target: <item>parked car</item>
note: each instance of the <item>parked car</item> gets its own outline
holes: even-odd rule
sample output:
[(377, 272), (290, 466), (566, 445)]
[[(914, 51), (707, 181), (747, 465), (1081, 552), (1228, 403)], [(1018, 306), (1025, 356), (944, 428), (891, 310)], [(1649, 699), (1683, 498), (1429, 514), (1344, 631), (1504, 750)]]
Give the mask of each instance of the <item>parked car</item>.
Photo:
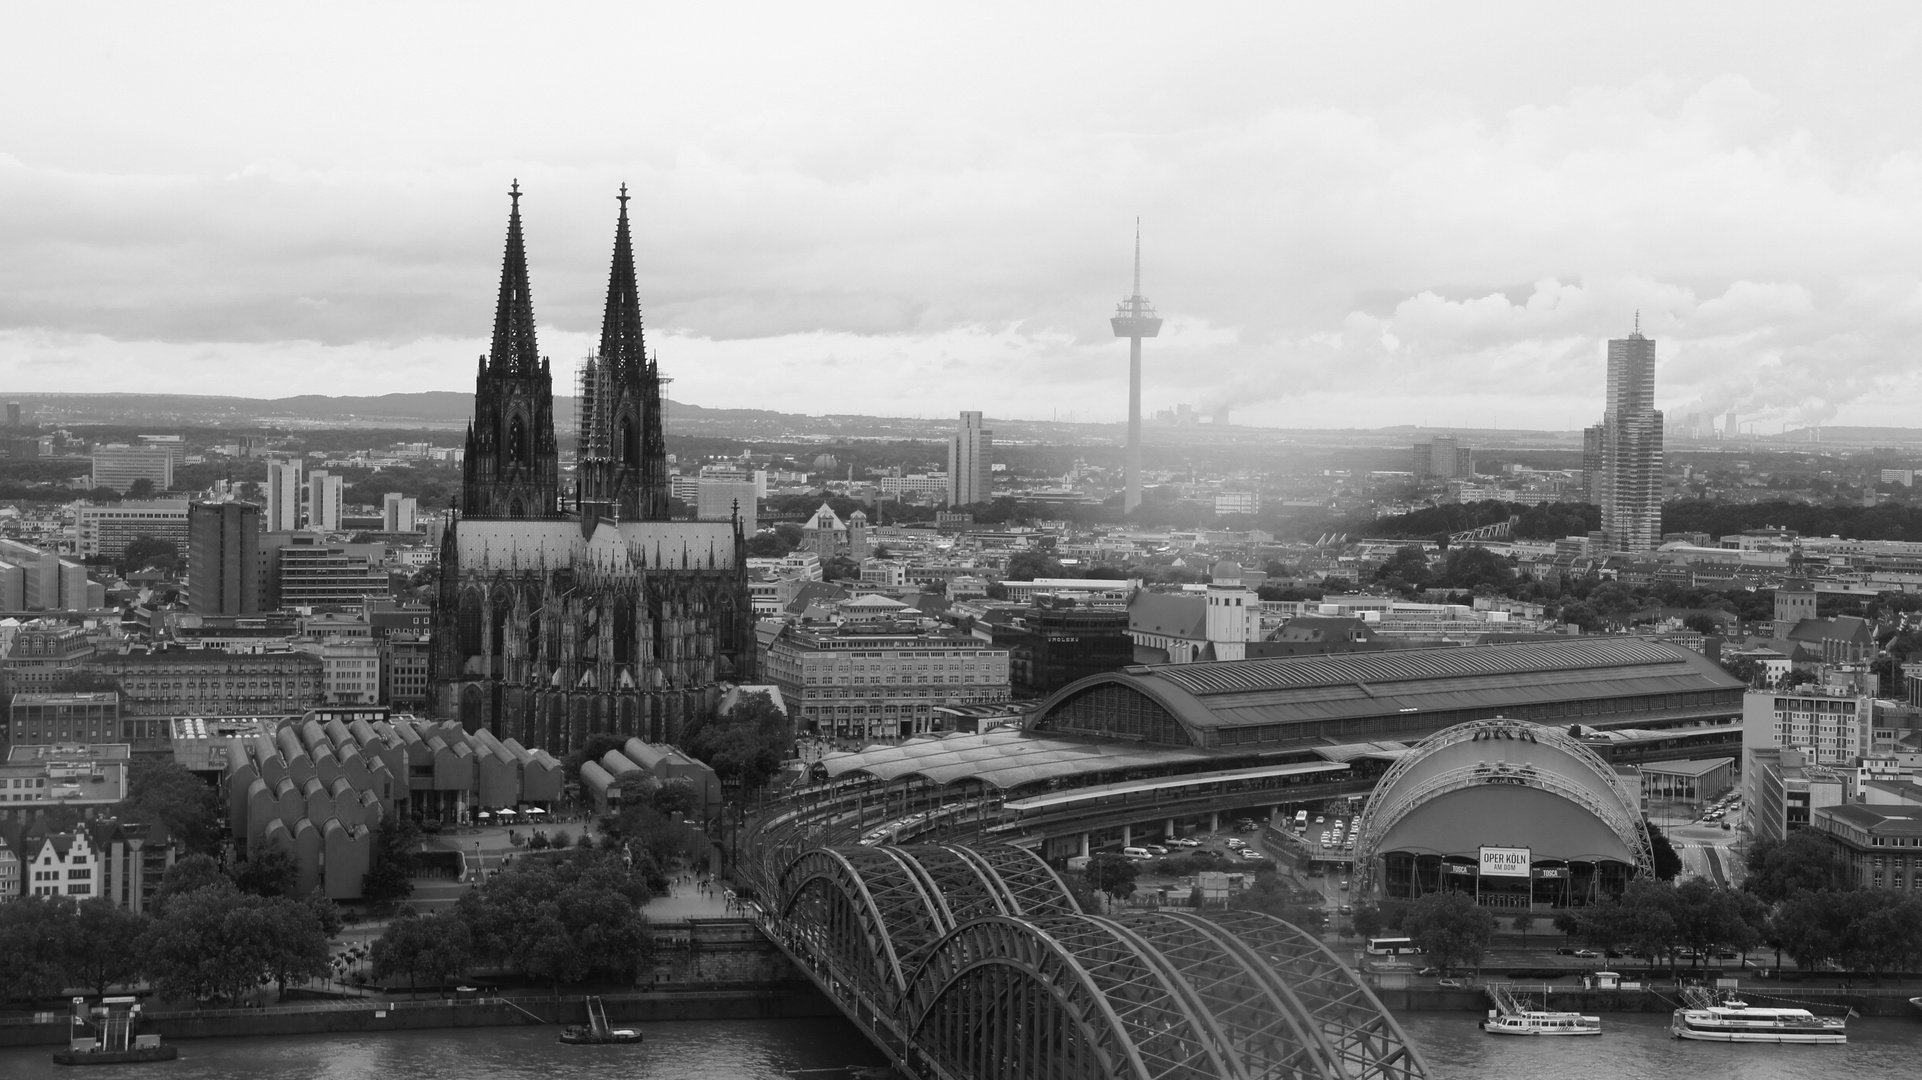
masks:
[(1442, 973), (1442, 968), (1431, 966), (1422, 969), (1417, 972), (1417, 977), (1439, 977)]
[(1575, 955), (1577, 950), (1571, 946), (1558, 947), (1555, 951), (1557, 955), (1566, 955), (1571, 956)]
[(1461, 978), (1443, 978), (1437, 980), (1437, 986), (1441, 988), (1452, 989), (1469, 989), (1469, 984), (1468, 980)]
[(1599, 958), (1599, 954), (1595, 950), (1585, 948), (1576, 950), (1572, 955), (1577, 958), (1584, 959), (1594, 959)]
[(1165, 856), (1169, 853), (1167, 847), (1156, 844), (1143, 844), (1142, 847), (1149, 852), (1157, 856)]

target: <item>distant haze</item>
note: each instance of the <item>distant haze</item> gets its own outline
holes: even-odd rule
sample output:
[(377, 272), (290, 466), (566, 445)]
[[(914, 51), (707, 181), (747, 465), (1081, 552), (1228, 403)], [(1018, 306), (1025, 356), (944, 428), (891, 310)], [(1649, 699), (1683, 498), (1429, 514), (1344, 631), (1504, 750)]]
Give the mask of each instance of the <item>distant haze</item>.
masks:
[(1641, 324), (1659, 342), (1658, 405), (1671, 415), (1736, 410), (1763, 435), (1806, 424), (1905, 425), (1922, 413), (1922, 10), (1907, 4), (1398, 5), (421, 5), (15, 5), (0, 73), (0, 391), (241, 394), (468, 392), (491, 325), (510, 179), (522, 181), (535, 309), (559, 389), (596, 338), (619, 184), (630, 185), (648, 330), (677, 399), (711, 407), (935, 417), (978, 408), (994, 416), (1111, 422), (1124, 410), (1126, 352), (1105, 321), (1129, 286), (1133, 221), (1144, 219), (1145, 290), (1168, 320), (1145, 354), (1147, 408), (1232, 406), (1236, 422), (1293, 427), (1581, 427), (1601, 412), (1605, 340)]

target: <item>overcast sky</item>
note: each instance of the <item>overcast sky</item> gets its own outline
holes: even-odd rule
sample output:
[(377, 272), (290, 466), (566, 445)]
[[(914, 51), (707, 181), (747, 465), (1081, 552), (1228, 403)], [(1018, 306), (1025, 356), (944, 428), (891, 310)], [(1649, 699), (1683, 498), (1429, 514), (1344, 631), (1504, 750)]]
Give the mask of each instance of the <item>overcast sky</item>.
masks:
[(1658, 404), (1671, 414), (1736, 408), (1763, 431), (1815, 422), (1922, 426), (1922, 10), (1912, 4), (1605, 5), (1578, 19), (1541, 4), (771, 5), (94, 5), (10, 4), (0, 45), (0, 392), (133, 390), (260, 395), (470, 389), (490, 332), (510, 179), (520, 179), (542, 350), (567, 369), (596, 342), (619, 184), (631, 185), (647, 331), (680, 401), (797, 411), (1117, 420), (1126, 408), (1126, 350), (1106, 321), (1129, 288), (1134, 217), (1143, 218), (1146, 292), (1168, 321), (1146, 350), (1146, 407), (1232, 405), (1237, 421), (1292, 426), (1582, 426), (1600, 416), (1606, 339), (1641, 324), (1659, 343)]

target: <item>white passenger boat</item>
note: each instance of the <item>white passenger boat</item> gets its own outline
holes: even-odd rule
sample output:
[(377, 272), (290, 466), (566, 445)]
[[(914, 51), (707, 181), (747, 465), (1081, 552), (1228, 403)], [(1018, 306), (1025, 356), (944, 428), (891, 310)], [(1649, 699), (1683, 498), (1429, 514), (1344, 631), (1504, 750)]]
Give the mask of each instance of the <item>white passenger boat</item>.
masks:
[(1804, 1009), (1758, 1008), (1730, 997), (1718, 1002), (1698, 1003), (1673, 1011), (1672, 1032), (1678, 1038), (1701, 1041), (1780, 1043), (1836, 1044), (1846, 1043), (1846, 1018), (1819, 1017)]
[(1531, 1036), (1601, 1035), (1601, 1018), (1572, 1012), (1530, 1010), (1508, 1013), (1491, 1010), (1481, 1024), (1484, 1030), (1493, 1034)]

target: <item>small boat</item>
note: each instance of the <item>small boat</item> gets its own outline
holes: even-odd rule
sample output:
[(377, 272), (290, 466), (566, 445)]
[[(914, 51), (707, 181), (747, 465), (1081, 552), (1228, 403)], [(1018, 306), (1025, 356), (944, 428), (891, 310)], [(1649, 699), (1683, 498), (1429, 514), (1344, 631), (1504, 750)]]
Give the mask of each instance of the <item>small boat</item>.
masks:
[(1784, 1009), (1752, 1007), (1730, 995), (1718, 1000), (1692, 987), (1685, 1007), (1674, 1011), (1671, 1028), (1675, 1037), (1698, 1041), (1745, 1042), (1787, 1044), (1846, 1044), (1846, 1017), (1818, 1017), (1805, 1009), (1793, 1008)]
[(1909, 999), (1910, 1004), (1915, 1005), (1918, 1009), (1922, 1009), (1922, 997), (1915, 997)]
[(171, 1045), (152, 1045), (119, 1050), (69, 1050), (55, 1052), (52, 1059), (56, 1064), (68, 1066), (131, 1064), (177, 1060), (178, 1048)]
[(1598, 1035), (1602, 1032), (1600, 1017), (1571, 1012), (1534, 1010), (1506, 1013), (1491, 1010), (1480, 1026), (1490, 1034), (1529, 1036), (1561, 1036)]
[(584, 1025), (572, 1025), (565, 1029), (559, 1037), (560, 1042), (571, 1045), (603, 1045), (636, 1044), (643, 1042), (643, 1034), (637, 1030), (628, 1028), (615, 1029), (609, 1026), (600, 997), (590, 997), (586, 999), (588, 1023)]
[(576, 1025), (566, 1028), (559, 1037), (560, 1042), (572, 1045), (597, 1045), (634, 1044), (643, 1042), (643, 1034), (633, 1029), (610, 1029), (603, 1033), (597, 1033), (590, 1028)]

